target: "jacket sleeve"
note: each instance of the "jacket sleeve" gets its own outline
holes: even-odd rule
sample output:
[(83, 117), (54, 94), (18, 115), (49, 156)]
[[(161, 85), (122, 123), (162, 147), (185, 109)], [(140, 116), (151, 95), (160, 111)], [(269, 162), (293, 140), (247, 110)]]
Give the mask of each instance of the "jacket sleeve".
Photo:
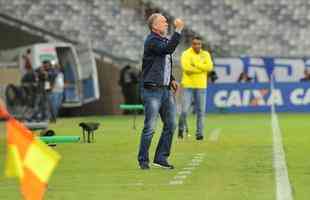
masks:
[(194, 64), (195, 66), (196, 67), (202, 71), (206, 72), (211, 71), (212, 71), (213, 67), (213, 63), (210, 55), (208, 52), (205, 52), (205, 56), (206, 58), (201, 62), (197, 62)]
[(172, 54), (175, 50), (180, 41), (181, 36), (179, 33), (175, 32), (172, 36), (170, 40), (166, 43), (162, 41), (157, 38), (152, 38), (149, 42), (149, 49), (153, 52), (158, 55), (163, 55)]
[(201, 73), (204, 71), (202, 70), (201, 69), (196, 67), (192, 61), (192, 59), (190, 55), (185, 52), (184, 52), (181, 57), (181, 62), (182, 68), (185, 73), (192, 74), (197, 73)]

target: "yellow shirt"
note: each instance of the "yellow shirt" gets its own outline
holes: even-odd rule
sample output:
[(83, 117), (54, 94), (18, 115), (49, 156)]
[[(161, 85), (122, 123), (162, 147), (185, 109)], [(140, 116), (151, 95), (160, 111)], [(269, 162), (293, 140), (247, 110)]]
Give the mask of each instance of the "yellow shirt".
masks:
[(197, 54), (192, 48), (189, 48), (182, 53), (181, 59), (182, 71), (183, 69), (181, 85), (185, 88), (199, 88), (199, 89), (208, 87), (207, 86), (207, 84), (208, 72), (212, 70), (213, 68), (213, 63), (210, 55), (209, 52), (202, 50)]

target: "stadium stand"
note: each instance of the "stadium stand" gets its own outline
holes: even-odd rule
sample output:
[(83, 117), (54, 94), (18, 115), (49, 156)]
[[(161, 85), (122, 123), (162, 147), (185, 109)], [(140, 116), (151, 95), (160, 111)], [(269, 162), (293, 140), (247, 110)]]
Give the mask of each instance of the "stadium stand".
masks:
[(237, 56), (241, 55), (262, 56), (266, 55), (273, 56), (283, 55), (288, 56), (304, 56), (310, 52), (308, 24), (310, 19), (307, 11), (310, 7), (310, 3), (305, 0), (290, 1), (286, 0), (277, 1), (257, 0), (246, 1), (242, 0), (218, 0), (186, 0), (181, 2), (176, 0), (167, 1), (163, 0), (136, 0), (136, 8), (123, 6), (123, 0), (108, 0), (102, 1), (98, 0), (84, 1), (79, 0), (57, 1), (13, 0), (8, 4), (2, 0), (0, 11), (18, 19), (30, 22), (42, 28), (52, 32), (56, 32), (74, 40), (84, 43), (92, 42), (94, 48), (101, 49), (107, 49), (114, 55), (125, 57), (135, 60), (139, 60), (143, 43), (143, 39), (148, 31), (145, 25), (145, 10), (150, 6), (158, 9), (173, 17), (180, 17), (185, 19), (189, 28), (204, 38), (211, 47), (220, 47), (224, 56)]
[(248, 1), (242, 0), (220, 0), (222, 1), (212, 0), (207, 1), (201, 0), (186, 0), (182, 2), (175, 0), (169, 1), (160, 0), (156, 1), (150, 1), (156, 6), (165, 5), (164, 9), (169, 12), (173, 16), (180, 16), (184, 18), (191, 29), (198, 33), (211, 43), (221, 46), (225, 52), (228, 52), (228, 56), (238, 56), (242, 55), (261, 56), (267, 55), (272, 56), (303, 56), (309, 54), (310, 50), (308, 41), (309, 35), (308, 26), (310, 17), (307, 11), (310, 5), (309, 1), (303, 0), (292, 1), (286, 0), (277, 1), (259, 0), (252, 0)]
[(143, 37), (144, 37), (147, 31), (143, 23), (143, 18), (138, 16), (136, 11), (132, 9), (127, 9), (120, 6), (121, 1), (114, 1), (110, 0), (104, 1), (95, 0), (91, 1), (42, 1), (12, 0), (9, 5), (2, 1), (0, 11), (18, 19), (30, 22), (39, 27), (54, 33), (60, 34), (77, 41), (84, 43), (92, 42), (93, 48), (109, 50), (112, 54), (124, 57), (133, 58), (137, 59), (142, 53), (138, 50), (142, 48)]

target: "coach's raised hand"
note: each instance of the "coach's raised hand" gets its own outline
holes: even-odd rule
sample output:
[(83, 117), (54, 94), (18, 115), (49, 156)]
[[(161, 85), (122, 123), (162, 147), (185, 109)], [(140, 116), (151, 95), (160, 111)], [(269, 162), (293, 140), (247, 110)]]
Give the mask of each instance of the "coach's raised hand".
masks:
[(178, 32), (182, 31), (185, 25), (184, 21), (178, 18), (176, 20), (175, 18), (174, 25), (177, 32)]

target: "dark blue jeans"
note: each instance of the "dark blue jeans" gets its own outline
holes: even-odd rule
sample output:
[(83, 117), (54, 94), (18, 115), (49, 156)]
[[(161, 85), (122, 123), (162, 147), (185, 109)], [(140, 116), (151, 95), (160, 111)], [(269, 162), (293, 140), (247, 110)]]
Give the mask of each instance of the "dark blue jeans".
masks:
[(140, 149), (139, 147), (138, 159), (139, 163), (149, 163), (149, 149), (154, 133), (154, 129), (156, 124), (156, 120), (158, 115), (159, 114), (163, 123), (163, 129), (159, 140), (154, 158), (154, 162), (167, 162), (167, 158), (169, 157), (170, 153), (173, 136), (174, 132), (176, 128), (176, 110), (175, 97), (169, 89), (165, 88), (158, 88), (154, 89), (142, 89), (141, 94), (144, 106), (145, 111), (145, 115), (144, 126), (141, 136)]

